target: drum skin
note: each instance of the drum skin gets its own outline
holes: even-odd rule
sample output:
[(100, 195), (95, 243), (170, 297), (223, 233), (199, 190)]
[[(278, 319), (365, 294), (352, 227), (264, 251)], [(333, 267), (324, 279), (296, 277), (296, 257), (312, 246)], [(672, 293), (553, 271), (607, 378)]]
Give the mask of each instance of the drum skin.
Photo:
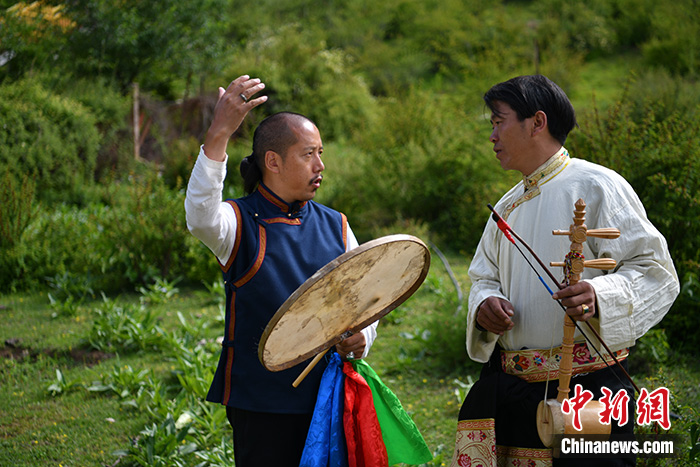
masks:
[(300, 286), (279, 308), (264, 330), (258, 349), (259, 360), (269, 371), (280, 371), (296, 365), (333, 346), (346, 337), (359, 331), (389, 313), (412, 295), (424, 281), (430, 267), (430, 253), (426, 245), (418, 238), (410, 235), (398, 234), (377, 238), (341, 255), (320, 269)]

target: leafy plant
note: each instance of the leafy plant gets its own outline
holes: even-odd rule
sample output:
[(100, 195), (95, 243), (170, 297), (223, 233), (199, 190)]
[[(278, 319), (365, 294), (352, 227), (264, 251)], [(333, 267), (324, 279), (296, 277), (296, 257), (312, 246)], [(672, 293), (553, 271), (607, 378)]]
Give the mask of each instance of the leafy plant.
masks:
[(20, 243), (22, 236), (29, 225), (38, 208), (33, 205), (35, 193), (35, 181), (26, 174), (18, 180), (6, 167), (0, 178), (2, 182), (0, 186), (0, 248), (8, 250)]
[(700, 423), (695, 422), (691, 424), (690, 431), (690, 449), (688, 455), (688, 460), (691, 462), (695, 462), (700, 456)]
[(439, 467), (447, 465), (450, 462), (452, 454), (452, 449), (442, 444), (438, 445), (433, 453), (433, 459), (429, 462), (425, 464), (422, 464), (418, 467)]
[(640, 371), (647, 373), (651, 371), (669, 358), (670, 348), (666, 335), (665, 330), (661, 328), (654, 328), (646, 333), (643, 337), (638, 340), (630, 354), (630, 364), (633, 368), (633, 372)]
[(181, 390), (200, 399), (205, 401), (213, 377), (217, 359), (217, 344), (200, 338), (208, 324), (201, 321), (195, 321), (200, 327), (192, 326), (179, 311), (178, 316), (181, 325), (180, 332), (171, 334), (170, 344), (168, 348), (170, 357), (175, 361), (172, 372), (177, 379)]
[(167, 279), (160, 278), (156, 278), (154, 283), (147, 287), (139, 287), (138, 290), (141, 294), (140, 301), (145, 304), (152, 304), (150, 305), (167, 303), (171, 298), (179, 293), (179, 289), (175, 286), (180, 280), (179, 278), (169, 282)]
[(234, 461), (233, 444), (225, 438), (222, 438), (219, 444), (208, 450), (201, 450), (195, 453), (195, 456), (203, 460), (205, 465), (211, 467), (228, 467), (234, 465), (235, 459)]
[(462, 382), (462, 381), (456, 378), (452, 381), (455, 385), (454, 393), (459, 404), (462, 404), (474, 383), (474, 381), (471, 375), (467, 375), (467, 383)]
[(78, 379), (67, 379), (63, 373), (60, 369), (56, 369), (56, 380), (47, 387), (47, 391), (53, 396), (62, 395), (75, 390), (84, 388), (82, 382)]
[(82, 301), (86, 298), (90, 297), (94, 297), (94, 293), (89, 278), (77, 276), (68, 272), (62, 274), (58, 274), (52, 277), (45, 278), (48, 284), (54, 291), (52, 295), (54, 300), (62, 300), (73, 299), (77, 301)]
[(95, 318), (87, 340), (91, 347), (99, 350), (108, 351), (132, 352), (137, 350), (158, 349), (167, 342), (167, 337), (158, 324), (158, 316), (149, 308), (132, 304), (120, 304), (105, 297), (101, 307), (94, 310)]
[(114, 454), (127, 457), (127, 461), (135, 465), (146, 467), (183, 467), (188, 465), (187, 456), (197, 451), (196, 444), (186, 441), (191, 424), (178, 427), (170, 413), (160, 425), (154, 424), (141, 431), (140, 435), (135, 439), (128, 450), (115, 452)]
[(52, 315), (53, 319), (59, 316), (76, 316), (79, 310), (81, 305), (87, 297), (93, 297), (94, 293), (91, 287), (89, 278), (80, 278), (67, 272), (66, 273), (46, 279), (50, 287), (54, 289), (54, 293), (48, 292), (48, 296), (51, 306), (55, 311)]
[(206, 295), (208, 299), (208, 304), (225, 305), (225, 289), (223, 279), (219, 278), (211, 282), (202, 281), (202, 283), (206, 289)]
[(139, 371), (135, 371), (130, 365), (122, 365), (118, 362), (113, 368), (111, 372), (104, 376), (101, 381), (96, 381), (86, 388), (90, 392), (106, 393), (107, 392), (114, 394), (121, 400), (124, 405), (136, 408), (142, 407), (138, 403), (141, 398), (145, 388), (149, 386), (153, 381), (154, 375), (152, 370), (148, 369), (143, 369)]
[(27, 228), (22, 239), (23, 267), (26, 271), (17, 277), (22, 279), (20, 286), (25, 290), (49, 286), (55, 299), (60, 301), (71, 296), (77, 301), (93, 295), (93, 291), (102, 289), (103, 282), (110, 279), (101, 273), (103, 259), (99, 253), (97, 246), (100, 235), (101, 224), (91, 222), (91, 216), (98, 216), (101, 208), (96, 205), (81, 207), (64, 204), (42, 205)]
[(60, 316), (65, 316), (72, 317), (77, 315), (80, 308), (80, 302), (72, 297), (62, 300), (58, 300), (49, 292), (48, 297), (50, 302), (51, 308), (55, 310), (52, 314), (52, 318), (56, 318)]

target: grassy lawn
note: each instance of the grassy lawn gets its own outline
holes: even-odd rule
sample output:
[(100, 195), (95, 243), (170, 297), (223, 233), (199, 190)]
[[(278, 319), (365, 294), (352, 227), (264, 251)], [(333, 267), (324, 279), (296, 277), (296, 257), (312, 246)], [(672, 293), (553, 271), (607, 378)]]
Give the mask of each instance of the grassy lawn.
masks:
[[(85, 343), (93, 325), (94, 307), (101, 307), (101, 301), (87, 302), (72, 316), (52, 316), (55, 312), (45, 295), (13, 295), (0, 298), (3, 325), (0, 336), (4, 345), (0, 366), (0, 465), (33, 466), (47, 465), (78, 466), (114, 465), (117, 459), (112, 452), (126, 448), (145, 426), (152, 422), (147, 412), (135, 409), (128, 403), (129, 399), (86, 390), (83, 386), (89, 386), (111, 374), (122, 374), (132, 370), (136, 373), (145, 369), (165, 381), (172, 380), (172, 361), (156, 349), (121, 354), (90, 349)], [(195, 318), (216, 320), (218, 309), (201, 292), (188, 291), (155, 308), (159, 323), (165, 330), (178, 328), (177, 310)], [(65, 380), (63, 392), (54, 396), (47, 389), (57, 378), (56, 370), (60, 370)], [(134, 296), (123, 299), (135, 302)]]
[[(91, 300), (68, 312), (57, 312), (44, 294), (0, 296), (2, 325), (0, 337), (5, 344), (0, 367), (0, 465), (29, 466), (97, 466), (130, 465), (112, 453), (128, 449), (134, 440), (147, 438), (141, 431), (163, 419), (164, 409), (176, 420), (198, 396), (188, 400), (176, 397), (181, 363), (162, 341), (148, 348), (122, 352), (88, 349), (86, 343), (100, 317), (95, 310), (105, 306), (102, 300)], [(367, 360), (383, 380), (398, 396), (436, 455), (432, 465), (448, 465), (451, 457), (457, 415), (468, 384), (478, 373), (478, 366), (469, 362), (464, 352), (464, 310), (457, 311), (456, 289), (437, 256), (433, 255), (431, 271), (425, 283), (414, 296), (384, 319), (379, 328), (379, 336)], [(222, 331), (221, 313), (217, 302), (206, 290), (182, 290), (161, 303), (147, 305), (154, 315), (157, 327), (165, 333), (178, 333), (186, 326), (193, 340), (212, 343), (206, 350), (216, 357), (216, 338)], [(690, 421), (698, 420), (696, 411), (700, 400), (700, 369), (691, 357), (674, 356), (673, 363), (659, 363), (636, 359), (637, 384), (651, 389), (663, 385), (673, 389), (674, 411), (684, 418), (673, 422), (672, 432), (679, 433), (687, 444)], [(451, 254), (450, 264), (466, 298), (468, 293), (467, 258)], [(220, 407), (211, 407), (210, 418), (220, 417), (212, 431), (219, 439), (209, 442), (210, 447), (231, 436)], [(148, 377), (162, 383), (161, 397), (166, 395), (161, 408), (151, 408)], [(206, 430), (203, 424), (179, 443), (201, 442)], [(164, 462), (159, 465), (198, 465), (202, 458), (170, 456), (182, 464)], [(114, 299), (136, 308), (141, 297), (135, 295)], [(119, 391), (95, 391), (98, 382), (118, 387)], [(197, 383), (206, 389), (209, 377), (205, 374), (193, 383), (195, 394)], [(55, 396), (48, 389), (53, 383), (61, 389)], [(649, 356), (647, 344), (639, 353)], [(61, 370), (63, 381), (58, 380), (56, 370)], [(179, 312), (188, 324), (184, 327)]]

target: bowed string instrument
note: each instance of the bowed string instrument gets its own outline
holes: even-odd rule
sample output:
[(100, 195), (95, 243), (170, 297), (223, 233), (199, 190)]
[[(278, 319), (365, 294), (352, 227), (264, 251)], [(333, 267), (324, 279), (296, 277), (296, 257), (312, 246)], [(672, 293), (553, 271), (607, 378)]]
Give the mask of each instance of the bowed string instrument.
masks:
[[(492, 218), (506, 237), (517, 249), (551, 295), (555, 294), (541, 276), (514, 239), (518, 240), (529, 252), (560, 290), (579, 281), (585, 267), (608, 270), (616, 266), (615, 260), (608, 258), (585, 260), (583, 254), (583, 244), (588, 237), (614, 239), (620, 237), (620, 230), (612, 228), (587, 229), (585, 222), (585, 202), (580, 198), (575, 204), (573, 223), (568, 230), (554, 230), (552, 235), (568, 235), (571, 242), (570, 251), (563, 262), (551, 262), (550, 267), (564, 267), (565, 283), (560, 283), (532, 249), (506, 222), (489, 203), (488, 207), (492, 212)], [(559, 382), (557, 399), (553, 400), (546, 399), (539, 404), (537, 412), (537, 424), (539, 437), (545, 446), (553, 447), (555, 435), (570, 434), (577, 433), (573, 427), (572, 414), (567, 417), (561, 410), (563, 401), (568, 398), (569, 388), (572, 372), (574, 334), (577, 328), (607, 367), (611, 366), (573, 318), (565, 314), (561, 361), (559, 371)], [(601, 424), (598, 415), (603, 406), (599, 401), (591, 400), (578, 412), (585, 434), (610, 435), (610, 425)], [(585, 321), (588, 329), (605, 349), (615, 363), (639, 393), (639, 388), (589, 321)], [(559, 307), (566, 311), (566, 307), (558, 300)]]

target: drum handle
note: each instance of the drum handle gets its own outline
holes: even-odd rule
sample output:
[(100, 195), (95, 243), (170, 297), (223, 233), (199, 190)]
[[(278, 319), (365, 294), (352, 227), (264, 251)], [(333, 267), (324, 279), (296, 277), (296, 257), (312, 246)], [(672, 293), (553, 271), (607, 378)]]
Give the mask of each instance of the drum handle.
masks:
[(292, 384), (295, 388), (299, 385), (308, 374), (315, 366), (324, 356), (330, 348), (318, 353), (314, 358), (307, 366), (304, 370)]
[[(295, 389), (299, 385), (308, 374), (323, 357), (327, 352), (331, 347), (317, 354), (314, 358), (292, 384)], [(380, 300), (380, 296), (374, 296), (363, 309), (367, 310), (376, 304)], [(351, 336), (354, 333), (350, 330), (348, 330), (340, 336), (340, 341), (341, 341)]]

